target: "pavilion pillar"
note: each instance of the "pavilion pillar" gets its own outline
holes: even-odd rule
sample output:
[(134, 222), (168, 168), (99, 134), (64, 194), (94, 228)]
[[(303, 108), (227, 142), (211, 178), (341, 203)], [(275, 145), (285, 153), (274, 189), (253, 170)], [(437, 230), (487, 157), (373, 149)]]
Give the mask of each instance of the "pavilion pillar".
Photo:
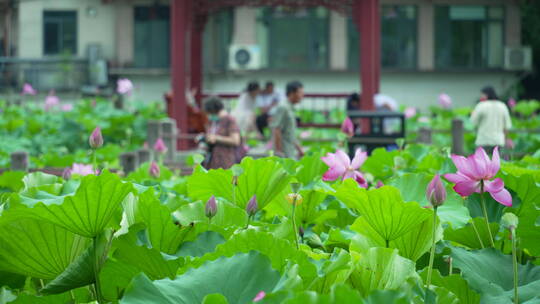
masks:
[(202, 15), (194, 16), (191, 34), (190, 53), (191, 58), (190, 62), (191, 66), (191, 78), (190, 89), (196, 89), (195, 99), (200, 108), (202, 106), (203, 86), (203, 51), (202, 47), (203, 43), (203, 33), (206, 21), (206, 16)]
[[(187, 133), (188, 125), (186, 91), (186, 50), (188, 18), (186, 18), (190, 12), (188, 10), (187, 1), (181, 0), (171, 0), (171, 76), (172, 98), (169, 116), (174, 119), (181, 133)], [(188, 147), (188, 141), (185, 139), (177, 139), (177, 147), (181, 150), (186, 150)]]
[(374, 104), (374, 95), (379, 92), (380, 80), (380, 67), (381, 63), (380, 56), (380, 27), (379, 0), (356, 0), (353, 9), (354, 21), (355, 19), (360, 33), (360, 63), (362, 95), (361, 105), (361, 109), (369, 111), (375, 109)]

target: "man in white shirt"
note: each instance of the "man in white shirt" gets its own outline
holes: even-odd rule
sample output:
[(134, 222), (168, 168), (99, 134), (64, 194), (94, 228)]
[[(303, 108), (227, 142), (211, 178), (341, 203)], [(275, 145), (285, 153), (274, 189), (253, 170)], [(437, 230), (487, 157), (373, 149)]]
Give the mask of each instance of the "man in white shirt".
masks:
[(259, 110), (259, 114), (256, 119), (256, 124), (258, 129), (260, 133), (264, 135), (264, 129), (268, 127), (269, 115), (269, 111), (280, 102), (281, 98), (280, 94), (274, 90), (274, 86), (273, 82), (269, 81), (265, 83), (265, 87), (260, 94), (257, 99), (256, 105), (258, 110)]

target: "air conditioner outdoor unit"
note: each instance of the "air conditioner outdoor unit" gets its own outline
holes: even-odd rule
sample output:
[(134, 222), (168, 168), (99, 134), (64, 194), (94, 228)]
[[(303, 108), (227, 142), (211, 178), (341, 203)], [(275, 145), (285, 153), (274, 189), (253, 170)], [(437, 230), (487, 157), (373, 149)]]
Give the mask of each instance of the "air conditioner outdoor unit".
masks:
[(505, 47), (504, 68), (507, 70), (524, 71), (528, 71), (532, 69), (532, 51), (531, 47), (525, 46), (519, 46), (515, 47)]
[(260, 68), (260, 48), (256, 45), (231, 45), (229, 52), (229, 69), (234, 70), (254, 70)]

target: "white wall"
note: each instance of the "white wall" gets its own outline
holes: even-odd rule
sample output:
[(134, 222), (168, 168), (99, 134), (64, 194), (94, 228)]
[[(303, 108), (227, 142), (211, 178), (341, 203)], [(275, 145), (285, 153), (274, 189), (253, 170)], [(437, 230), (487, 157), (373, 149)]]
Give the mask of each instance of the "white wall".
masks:
[[(115, 17), (113, 5), (103, 5), (101, 0), (21, 0), (19, 7), (19, 35), (18, 56), (24, 58), (38, 58), (43, 57), (43, 10), (77, 10), (78, 28), (78, 44), (77, 55), (80, 57), (85, 57), (88, 44), (93, 43), (101, 43), (103, 55), (108, 59), (112, 59), (115, 54)], [(97, 10), (97, 14), (94, 18), (87, 15), (87, 7), (93, 7)]]

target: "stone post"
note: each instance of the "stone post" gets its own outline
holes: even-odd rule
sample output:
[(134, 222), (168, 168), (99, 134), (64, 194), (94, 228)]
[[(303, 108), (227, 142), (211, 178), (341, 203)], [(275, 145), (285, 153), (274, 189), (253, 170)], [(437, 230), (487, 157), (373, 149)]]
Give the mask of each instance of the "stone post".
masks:
[(418, 142), (420, 143), (429, 145), (432, 144), (432, 130), (429, 128), (425, 127), (421, 127), (419, 130), (418, 137)]
[(11, 169), (17, 171), (27, 171), (28, 169), (28, 153), (24, 151), (16, 151), (18, 152), (13, 152), (11, 155)]
[(123, 169), (124, 174), (126, 175), (136, 170), (137, 168), (138, 163), (137, 158), (137, 153), (133, 152), (125, 152), (120, 155), (120, 164)]
[(167, 148), (167, 152), (164, 160), (168, 162), (173, 162), (174, 158), (177, 148), (177, 136), (178, 132), (177, 131), (176, 122), (172, 119), (168, 119), (161, 121), (161, 137), (165, 144)]
[(150, 149), (142, 148), (138, 150), (137, 149), (137, 154), (138, 166), (142, 165), (142, 164), (150, 161), (151, 159), (151, 151)]
[(452, 120), (452, 130), (451, 128), (452, 136), (452, 151), (454, 154), (463, 155), (464, 153), (464, 125), (462, 120), (460, 119), (456, 119)]
[(157, 139), (161, 137), (161, 132), (160, 121), (158, 120), (151, 120), (153, 121), (148, 121), (147, 128), (147, 143), (149, 148), (152, 149)]

